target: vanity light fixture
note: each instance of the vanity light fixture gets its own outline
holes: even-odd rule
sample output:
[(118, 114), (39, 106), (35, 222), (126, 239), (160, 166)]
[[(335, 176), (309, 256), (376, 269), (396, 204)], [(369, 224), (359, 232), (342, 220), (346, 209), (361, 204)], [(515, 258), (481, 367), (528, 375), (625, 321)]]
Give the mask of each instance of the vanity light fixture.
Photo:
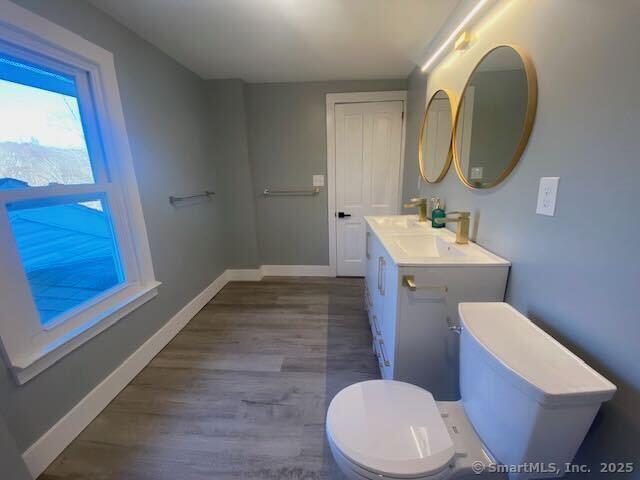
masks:
[(458, 38), (455, 42), (454, 46), (455, 50), (460, 51), (465, 50), (468, 46), (471, 41), (471, 35), (468, 31), (464, 31)]
[(480, 10), (487, 2), (489, 0), (480, 0), (475, 6), (467, 15), (446, 40), (421, 68), (422, 73), (426, 71), (442, 53), (445, 49), (459, 34), (467, 25), (471, 20)]

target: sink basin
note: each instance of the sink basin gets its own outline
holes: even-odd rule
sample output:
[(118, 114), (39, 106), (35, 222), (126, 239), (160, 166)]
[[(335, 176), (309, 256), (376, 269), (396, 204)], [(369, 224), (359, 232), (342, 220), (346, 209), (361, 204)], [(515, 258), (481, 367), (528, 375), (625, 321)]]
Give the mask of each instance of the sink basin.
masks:
[(458, 248), (438, 236), (421, 234), (413, 235), (394, 235), (391, 239), (400, 249), (404, 254), (410, 257), (423, 257), (427, 258), (442, 257), (463, 257), (467, 255)]
[(385, 230), (395, 230), (418, 229), (422, 227), (426, 224), (418, 222), (417, 217), (409, 215), (410, 216), (394, 216), (372, 217), (372, 220), (378, 228), (379, 227)]
[(365, 216), (370, 233), (379, 240), (380, 244), (389, 255), (394, 264), (402, 266), (510, 266), (508, 261), (484, 249), (472, 241), (463, 245), (455, 243), (456, 234), (445, 228), (433, 228), (430, 222), (418, 222), (418, 215), (402, 215), (390, 216)]

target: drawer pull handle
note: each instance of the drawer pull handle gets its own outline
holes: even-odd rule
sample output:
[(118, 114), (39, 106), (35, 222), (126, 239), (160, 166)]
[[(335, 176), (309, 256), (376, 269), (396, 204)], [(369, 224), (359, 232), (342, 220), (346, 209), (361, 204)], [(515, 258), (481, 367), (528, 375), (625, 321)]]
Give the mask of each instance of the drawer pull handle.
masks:
[(422, 290), (428, 290), (439, 291), (443, 293), (448, 293), (448, 288), (446, 285), (442, 286), (428, 286), (430, 285), (417, 286), (415, 282), (415, 277), (412, 275), (404, 275), (403, 278), (403, 285), (411, 291)]
[(369, 238), (371, 234), (368, 230), (366, 233), (366, 235), (365, 252), (367, 260), (368, 259), (370, 259), (369, 246)]
[(386, 354), (384, 348), (384, 344), (383, 340), (379, 340), (380, 349), (381, 355), (382, 353), (383, 361), (384, 365), (388, 367), (389, 366), (391, 365), (390, 361), (386, 358)]
[(376, 332), (376, 333), (379, 337), (381, 334), (381, 332), (378, 326), (377, 321), (377, 317), (374, 313), (373, 318), (373, 320), (374, 328)]

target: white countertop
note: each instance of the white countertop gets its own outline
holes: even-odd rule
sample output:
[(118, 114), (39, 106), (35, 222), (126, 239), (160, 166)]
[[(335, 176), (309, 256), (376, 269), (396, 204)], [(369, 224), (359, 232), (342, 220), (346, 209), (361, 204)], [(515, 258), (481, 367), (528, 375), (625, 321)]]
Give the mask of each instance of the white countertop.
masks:
[(369, 216), (364, 218), (371, 230), (380, 240), (384, 248), (396, 265), (401, 266), (510, 266), (510, 262), (492, 253), (473, 242), (463, 245), (455, 243), (456, 234), (445, 228), (432, 228), (430, 221), (418, 223), (416, 215), (399, 215), (397, 216)]

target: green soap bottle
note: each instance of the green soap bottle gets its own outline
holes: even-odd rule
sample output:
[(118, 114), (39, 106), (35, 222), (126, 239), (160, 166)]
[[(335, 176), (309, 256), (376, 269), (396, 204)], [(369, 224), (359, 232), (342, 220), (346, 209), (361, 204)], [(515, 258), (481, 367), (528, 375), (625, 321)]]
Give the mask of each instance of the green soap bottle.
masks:
[(432, 212), (432, 228), (443, 228), (445, 225), (445, 223), (436, 222), (436, 219), (441, 218), (445, 218), (446, 216), (445, 210), (441, 208), (440, 200), (438, 199), (435, 203)]

